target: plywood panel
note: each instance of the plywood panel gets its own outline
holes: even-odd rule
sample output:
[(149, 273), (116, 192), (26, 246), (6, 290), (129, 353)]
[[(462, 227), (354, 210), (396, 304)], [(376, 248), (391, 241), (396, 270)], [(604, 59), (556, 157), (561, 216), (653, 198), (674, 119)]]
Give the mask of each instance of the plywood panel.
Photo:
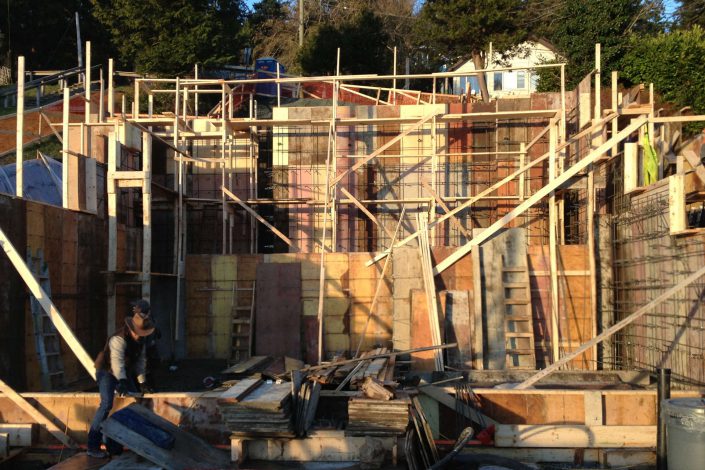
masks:
[(258, 266), (257, 271), (255, 342), (256, 355), (287, 356), (295, 358), (301, 358), (301, 298), (301, 268), (300, 263), (283, 264), (279, 263), (263, 263)]

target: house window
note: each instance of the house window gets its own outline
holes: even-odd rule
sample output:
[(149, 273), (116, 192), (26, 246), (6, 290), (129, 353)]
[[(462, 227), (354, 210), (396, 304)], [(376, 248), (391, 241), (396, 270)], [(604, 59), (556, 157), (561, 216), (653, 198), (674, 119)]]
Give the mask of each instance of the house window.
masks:
[(502, 72), (495, 72), (494, 75), (494, 90), (496, 91), (500, 91), (503, 89), (502, 86), (503, 81), (502, 80)]
[(526, 87), (526, 72), (522, 71), (518, 71), (517, 74), (517, 89), (525, 89)]

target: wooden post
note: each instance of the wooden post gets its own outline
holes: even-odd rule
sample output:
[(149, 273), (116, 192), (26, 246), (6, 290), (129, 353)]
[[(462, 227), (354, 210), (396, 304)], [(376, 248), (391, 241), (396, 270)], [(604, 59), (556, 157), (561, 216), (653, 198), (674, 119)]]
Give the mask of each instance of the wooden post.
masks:
[(108, 113), (110, 117), (114, 117), (114, 82), (113, 78), (114, 72), (114, 59), (110, 58), (108, 62)]
[(104, 108), (105, 104), (104, 102), (105, 92), (104, 79), (102, 66), (100, 72), (100, 90), (98, 120), (98, 122), (104, 122), (105, 118), (105, 112)]
[[(197, 83), (194, 87), (194, 112), (196, 117), (200, 116), (199, 115), (199, 92), (198, 94), (199, 87)], [(194, 76), (195, 80), (198, 80), (199, 76), (199, 69), (198, 64), (194, 64)]]
[[(557, 244), (556, 228), (557, 220), (557, 211), (555, 195), (555, 191), (551, 191), (549, 197), (549, 247), (550, 269), (551, 291), (551, 331), (552, 361), (556, 362), (559, 358), (560, 332), (559, 325), (558, 302), (559, 302), (558, 289)], [(557, 175), (556, 168), (556, 159), (557, 135), (555, 123), (553, 123), (549, 132), (549, 181), (554, 181)]]
[[(613, 71), (611, 75), (611, 104), (613, 113), (617, 113), (619, 108), (618, 97), (618, 71)], [(616, 135), (618, 131), (618, 121), (614, 120), (611, 125), (611, 136)], [(617, 154), (618, 150), (617, 144), (611, 150), (611, 155), (614, 156)]]
[[(140, 79), (136, 77), (134, 84), (134, 90), (133, 113), (133, 118), (139, 118), (140, 112)], [(176, 115), (178, 116), (179, 114), (177, 111)]]
[(142, 298), (150, 301), (151, 291), (151, 269), (152, 239), (151, 208), (152, 195), (151, 191), (152, 169), (152, 136), (148, 133), (142, 133), (142, 170), (144, 175), (142, 183), (142, 221), (143, 225), (142, 272)]
[(561, 143), (565, 142), (566, 136), (566, 101), (565, 78), (565, 64), (561, 64), (560, 68), (561, 82)]
[[(226, 142), (228, 129), (227, 124), (227, 117), (225, 111), (225, 100), (226, 96), (225, 85), (223, 83), (221, 93), (221, 104), (222, 108), (221, 117), (221, 128), (222, 132), (221, 139), (221, 187), (225, 188), (226, 184), (225, 180), (226, 162), (225, 154), (226, 148)], [(227, 222), (228, 214), (226, 204), (226, 199), (225, 192), (221, 192), (221, 205), (222, 209), (221, 213), (222, 217), (222, 253), (224, 256), (227, 252)], [(232, 168), (228, 169), (231, 173)]]
[(92, 378), (95, 379), (95, 368), (93, 359), (87, 353), (53, 303), (48, 295), (43, 289), (26, 264), (22, 255), (20, 255), (2, 229), (0, 229), (0, 245), (21, 277), (31, 293), (36, 299), (46, 313), (58, 332), (83, 366)]
[(109, 133), (108, 138), (108, 166), (107, 189), (108, 219), (108, 264), (107, 269), (108, 273), (107, 284), (108, 303), (107, 312), (107, 335), (110, 336), (114, 333), (116, 326), (116, 310), (115, 273), (117, 269), (117, 190), (114, 175), (118, 166), (118, 160), (120, 156), (120, 143), (118, 137), (118, 125), (125, 125), (116, 123), (114, 130)]
[[(518, 190), (519, 200), (522, 201), (525, 199), (526, 190), (525, 192), (525, 185), (526, 177), (525, 172), (521, 172), (519, 176)], [(526, 151), (526, 145), (523, 141), (521, 144), (520, 142), (519, 164), (519, 168), (524, 168), (527, 154)]]
[(574, 351), (566, 355), (557, 362), (538, 372), (514, 388), (519, 390), (525, 389), (547, 376), (562, 366), (580, 355), (592, 347), (596, 345), (639, 318), (684, 288), (687, 287), (705, 274), (705, 267), (703, 267), (657, 297), (622, 320), (610, 327), (594, 338), (584, 343)]
[(393, 52), (393, 74), (394, 76), (392, 85), (393, 93), (393, 97), (390, 101), (394, 104), (396, 105), (396, 94), (397, 82), (396, 78), (397, 72), (397, 48), (395, 45)]
[(63, 93), (63, 110), (62, 133), (62, 207), (66, 209), (69, 207), (69, 200), (68, 196), (69, 180), (69, 131), (70, 109), (70, 92), (69, 88), (64, 88)]
[(84, 123), (90, 123), (91, 107), (91, 42), (87, 40), (85, 47), (86, 58), (85, 63), (85, 106), (84, 108), (85, 112)]
[(25, 60), (24, 56), (18, 56), (17, 79), (17, 101), (16, 124), (16, 196), (22, 199), (23, 195), (23, 157), (24, 135), (24, 112), (25, 90)]
[(594, 119), (601, 119), (601, 44), (596, 42), (595, 47), (595, 98), (594, 115)]

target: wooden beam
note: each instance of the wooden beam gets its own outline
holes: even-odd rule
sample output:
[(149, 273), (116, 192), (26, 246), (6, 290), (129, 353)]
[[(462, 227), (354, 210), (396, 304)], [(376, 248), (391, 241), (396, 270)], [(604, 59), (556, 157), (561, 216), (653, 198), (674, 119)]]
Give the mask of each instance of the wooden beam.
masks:
[(609, 140), (595, 149), (556, 178), (510, 212), (506, 214), (476, 237), (457, 250), (435, 267), (434, 274), (439, 274), (471, 251), (473, 247), (478, 245), (495, 234), (500, 229), (553, 191), (559, 188), (566, 182), (599, 158), (615, 144), (620, 142), (645, 124), (647, 119), (640, 117), (632, 121), (632, 123)]
[(515, 387), (515, 389), (521, 390), (527, 388), (569, 362), (595, 345), (601, 342), (623, 328), (639, 318), (652, 309), (701, 277), (705, 274), (705, 267), (703, 267), (660, 295), (650, 302), (622, 320), (610, 327), (594, 338), (584, 343), (574, 351), (568, 354), (555, 363), (540, 371), (535, 374)]
[(387, 228), (381, 224), (378, 220), (363, 204), (344, 188), (342, 186), (340, 190), (345, 196), (349, 198), (354, 205), (360, 210), (376, 225), (385, 232), (390, 239), (394, 239), (394, 234)]
[(63, 91), (63, 96), (62, 145), (62, 207), (66, 210), (69, 206), (68, 196), (69, 190), (69, 169), (69, 132), (70, 110), (70, 91), (68, 87), (65, 87)]
[(90, 123), (91, 107), (91, 42), (86, 40), (85, 47), (85, 73), (84, 77), (85, 99), (84, 109), (85, 113), (84, 123)]
[(331, 181), (329, 185), (332, 186), (336, 184), (349, 174), (357, 170), (371, 160), (375, 158), (386, 150), (394, 145), (412, 132), (419, 129), (427, 122), (433, 118), (436, 114), (429, 114), (410, 126), (401, 133), (365, 157)]
[(481, 412), (459, 401), (455, 398), (448, 394), (442, 389), (436, 386), (427, 384), (422, 384), (418, 387), (418, 391), (430, 397), (439, 403), (461, 414), (475, 423), (486, 427), (490, 425), (500, 425), (497, 421), (485, 415)]
[(63, 145), (63, 139), (62, 137), (55, 128), (54, 125), (44, 113), (40, 111), (40, 114), (54, 134), (61, 144)]
[(495, 447), (531, 447), (564, 448), (651, 448), (656, 447), (656, 426), (596, 426), (574, 425), (505, 425), (501, 424), (496, 426), (495, 437)]
[(221, 186), (222, 191), (229, 197), (237, 203), (251, 215), (277, 235), (281, 239), (295, 250), (299, 251), (298, 247), (286, 236), (262, 217), (258, 213), (248, 206), (240, 199), (234, 194), (224, 187)]
[(4, 381), (0, 380), (0, 392), (1, 392), (10, 399), (27, 414), (38, 423), (44, 425), (51, 434), (64, 445), (70, 448), (78, 448), (78, 445), (55, 424), (52, 420), (47, 417), (13, 389), (8, 385)]
[(95, 368), (93, 359), (87, 353), (47, 294), (42, 288), (24, 261), (23, 256), (19, 254), (5, 233), (0, 228), (0, 244), (15, 268), (18, 272), (34, 297), (45, 311), (61, 336), (91, 377), (95, 378)]

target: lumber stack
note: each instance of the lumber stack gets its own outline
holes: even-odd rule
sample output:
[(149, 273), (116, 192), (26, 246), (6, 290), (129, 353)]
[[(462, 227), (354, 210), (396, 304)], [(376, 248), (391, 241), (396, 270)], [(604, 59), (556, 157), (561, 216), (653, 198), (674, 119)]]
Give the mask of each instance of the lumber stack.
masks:
[[(251, 389), (243, 396), (230, 391), (229, 396), (223, 397), (219, 401), (219, 410), (227, 427), (236, 437), (295, 437), (291, 418), (292, 402), (292, 392), (290, 383), (280, 383), (264, 382)], [(241, 384), (242, 389), (247, 388), (247, 384)]]
[(401, 435), (405, 433), (409, 420), (409, 405), (411, 401), (406, 397), (390, 400), (383, 400), (363, 398), (352, 398), (348, 403), (348, 424), (346, 430), (346, 435), (353, 436), (392, 436)]

